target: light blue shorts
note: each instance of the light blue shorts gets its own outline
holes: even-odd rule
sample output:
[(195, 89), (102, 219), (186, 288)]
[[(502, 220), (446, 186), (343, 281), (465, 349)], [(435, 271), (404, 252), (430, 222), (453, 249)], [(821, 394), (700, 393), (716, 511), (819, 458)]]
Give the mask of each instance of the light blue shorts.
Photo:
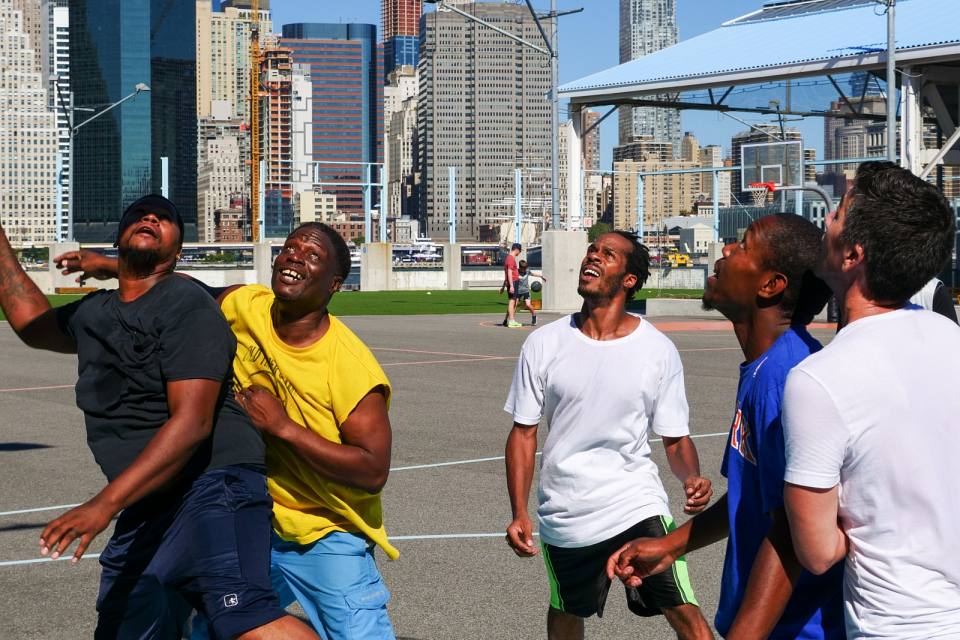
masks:
[[(390, 594), (381, 577), (374, 558), (374, 545), (361, 535), (339, 532), (332, 532), (316, 542), (306, 545), (285, 541), (274, 534), (272, 538), (271, 567), (271, 580), (282, 607), (288, 606), (296, 600), (303, 608), (322, 640), (396, 640), (386, 607)], [(204, 640), (208, 637), (203, 621), (195, 619), (191, 640)]]
[(395, 636), (386, 608), (390, 595), (381, 577), (374, 558), (374, 545), (361, 535), (333, 531), (316, 542), (306, 545), (284, 541), (275, 535), (272, 540), (271, 578), (282, 607), (296, 600), (302, 606), (320, 637), (325, 640), (394, 640)]

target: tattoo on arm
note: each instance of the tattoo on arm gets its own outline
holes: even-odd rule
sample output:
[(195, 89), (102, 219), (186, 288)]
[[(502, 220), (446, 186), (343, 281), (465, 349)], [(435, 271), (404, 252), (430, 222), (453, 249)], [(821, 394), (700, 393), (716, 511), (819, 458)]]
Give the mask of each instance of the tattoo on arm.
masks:
[(0, 304), (12, 327), (18, 332), (36, 318), (51, 308), (49, 302), (37, 286), (23, 270), (5, 235), (0, 231)]

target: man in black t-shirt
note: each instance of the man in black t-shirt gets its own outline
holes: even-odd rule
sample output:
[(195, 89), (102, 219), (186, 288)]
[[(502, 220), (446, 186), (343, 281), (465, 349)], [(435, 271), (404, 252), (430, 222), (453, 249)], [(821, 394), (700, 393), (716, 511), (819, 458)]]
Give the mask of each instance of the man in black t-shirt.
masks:
[(179, 638), (191, 607), (204, 612), (220, 638), (317, 638), (309, 628), (282, 610), (269, 580), (270, 516), (272, 506), (265, 484), (262, 440), (234, 399), (228, 383), (236, 342), (215, 302), (194, 283), (171, 276), (182, 244), (183, 222), (173, 204), (161, 196), (145, 196), (125, 210), (118, 229), (119, 289), (99, 292), (55, 310), (21, 268), (1, 228), (0, 233), (0, 305), (16, 333), (28, 346), (78, 355), (77, 405), (84, 411), (88, 443), (109, 484), (90, 500), (49, 523), (41, 535), (41, 554), (57, 558), (78, 540), (72, 562), (78, 561), (93, 539), (119, 514), (115, 530), (100, 558), (102, 568), (96, 638)]

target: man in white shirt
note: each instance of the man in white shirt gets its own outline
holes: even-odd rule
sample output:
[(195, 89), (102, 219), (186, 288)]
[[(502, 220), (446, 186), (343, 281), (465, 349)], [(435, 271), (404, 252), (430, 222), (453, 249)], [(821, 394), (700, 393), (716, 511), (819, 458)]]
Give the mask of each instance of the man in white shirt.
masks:
[[(698, 456), (689, 434), (682, 365), (676, 347), (647, 321), (626, 312), (626, 304), (649, 276), (649, 254), (633, 234), (615, 232), (602, 235), (590, 245), (580, 267), (578, 292), (585, 300), (581, 311), (533, 332), (524, 344), (505, 409), (515, 421), (506, 446), (507, 479), (514, 521), (507, 527), (507, 542), (521, 558), (536, 554), (527, 506), (534, 471), (538, 424), (544, 419), (550, 424), (541, 459), (538, 515), (543, 554), (552, 590), (547, 629), (550, 640), (583, 639), (583, 618), (602, 614), (610, 582), (606, 574), (606, 558), (630, 539), (665, 535), (673, 527), (666, 496), (651, 455), (648, 431), (662, 437), (670, 469), (684, 485), (687, 514), (702, 511), (713, 493), (709, 480), (700, 476)], [(672, 568), (627, 591), (628, 608), (638, 616), (664, 615), (682, 639), (713, 638), (691, 589), (685, 561), (681, 558)]]
[(852, 187), (828, 222), (819, 274), (831, 287), (840, 303), (844, 327), (827, 347), (792, 369), (786, 384), (784, 406), (786, 465), (784, 499), (798, 560), (810, 571), (821, 574), (838, 561), (845, 558), (844, 603), (848, 638), (960, 638), (960, 508), (948, 473), (960, 458), (960, 395), (955, 388), (960, 377), (960, 328), (942, 316), (905, 303), (939, 271), (950, 257), (955, 231), (954, 215), (943, 196), (931, 185), (888, 161), (861, 164)]

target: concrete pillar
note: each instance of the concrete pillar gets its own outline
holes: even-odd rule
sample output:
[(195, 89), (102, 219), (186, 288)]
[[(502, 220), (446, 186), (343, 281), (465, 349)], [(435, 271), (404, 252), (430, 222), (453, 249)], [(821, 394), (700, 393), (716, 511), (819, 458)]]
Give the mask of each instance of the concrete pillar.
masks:
[(365, 243), (361, 248), (361, 291), (382, 291), (391, 289), (392, 273), (392, 245), (388, 243)]
[(582, 299), (577, 292), (580, 264), (585, 255), (588, 240), (586, 231), (562, 231), (550, 230), (543, 233), (542, 241), (542, 271), (547, 280), (543, 289), (543, 311), (566, 313), (578, 310), (582, 307)]
[[(79, 274), (72, 274), (65, 276), (60, 273), (61, 270), (56, 268), (53, 261), (54, 257), (69, 251), (76, 251), (80, 249), (80, 242), (60, 242), (49, 245), (49, 263), (48, 268), (49, 276), (46, 280), (50, 283), (43, 287), (43, 280), (34, 278), (45, 294), (56, 293), (59, 289), (75, 290), (81, 286), (76, 280)], [(106, 281), (86, 281), (83, 287), (106, 288), (112, 289), (117, 287), (117, 281), (114, 279)]]
[(271, 286), (273, 259), (271, 245), (267, 242), (258, 242), (253, 245), (254, 257), (254, 267), (256, 275), (256, 282), (267, 287)]
[(923, 121), (920, 100), (922, 81), (917, 72), (917, 68), (907, 67), (903, 69), (901, 85), (901, 98), (900, 165), (915, 174), (919, 174), (922, 168), (921, 163), (921, 155), (923, 132)]
[(461, 244), (457, 243), (441, 243), (443, 254), (443, 268), (447, 278), (447, 290), (461, 290), (463, 286), (461, 273), (462, 269)]
[(582, 133), (583, 129), (582, 108), (571, 107), (571, 120), (568, 132), (566, 185), (567, 189), (567, 230), (579, 230), (583, 228), (583, 211), (582, 182), (583, 176)]
[(721, 242), (711, 242), (708, 248), (707, 259), (707, 270), (708, 274), (712, 273), (713, 266), (718, 259), (722, 258), (722, 250), (725, 245)]

